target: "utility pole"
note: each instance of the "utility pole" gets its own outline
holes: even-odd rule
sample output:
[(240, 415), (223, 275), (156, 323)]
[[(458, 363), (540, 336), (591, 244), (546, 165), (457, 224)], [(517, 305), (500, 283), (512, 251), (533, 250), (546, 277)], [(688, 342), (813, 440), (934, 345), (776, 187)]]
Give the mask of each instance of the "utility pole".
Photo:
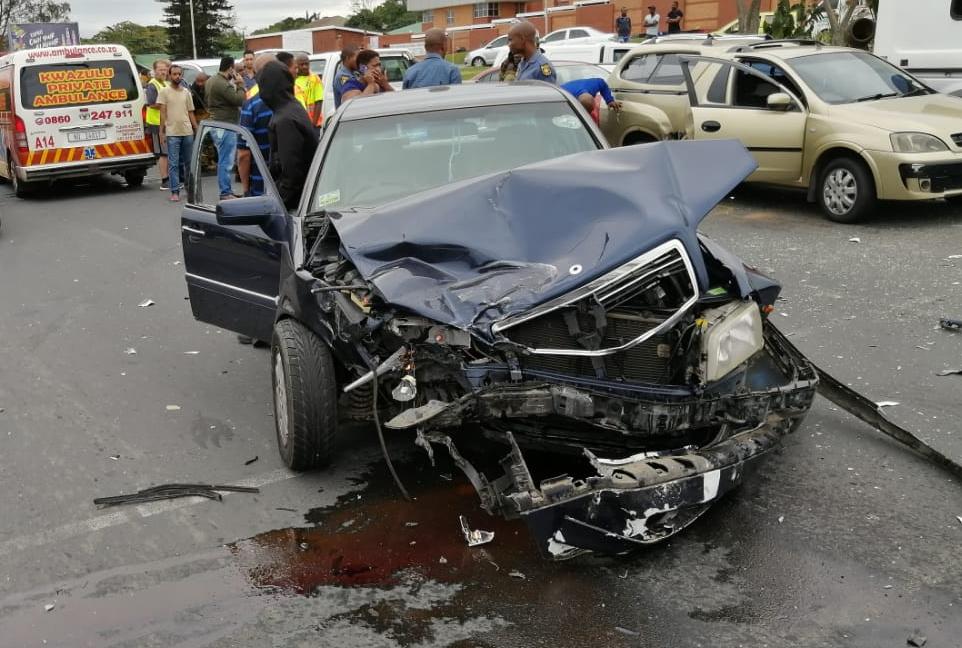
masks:
[(196, 35), (194, 15), (194, 5), (193, 0), (189, 0), (190, 21), (191, 29), (192, 42), (193, 58), (196, 59), (198, 58), (197, 52)]

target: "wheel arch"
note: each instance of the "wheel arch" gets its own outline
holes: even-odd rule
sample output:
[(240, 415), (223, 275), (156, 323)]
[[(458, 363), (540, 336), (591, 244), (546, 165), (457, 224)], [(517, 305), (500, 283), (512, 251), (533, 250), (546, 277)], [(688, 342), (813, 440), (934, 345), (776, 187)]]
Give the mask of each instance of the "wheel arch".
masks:
[(807, 198), (809, 202), (815, 202), (819, 188), (818, 184), (825, 166), (832, 160), (840, 158), (848, 158), (862, 163), (868, 170), (873, 182), (873, 188), (876, 198), (878, 197), (879, 176), (878, 171), (873, 162), (858, 149), (844, 145), (834, 145), (821, 152), (812, 166), (809, 176)]

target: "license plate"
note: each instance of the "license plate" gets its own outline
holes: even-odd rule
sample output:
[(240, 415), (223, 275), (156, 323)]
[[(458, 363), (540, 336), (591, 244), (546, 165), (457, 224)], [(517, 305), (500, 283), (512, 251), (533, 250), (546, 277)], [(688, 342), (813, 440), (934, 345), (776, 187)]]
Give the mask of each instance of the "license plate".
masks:
[(71, 132), (67, 134), (68, 142), (73, 143), (78, 143), (102, 140), (107, 139), (106, 131), (101, 129), (97, 130), (91, 130), (87, 131)]

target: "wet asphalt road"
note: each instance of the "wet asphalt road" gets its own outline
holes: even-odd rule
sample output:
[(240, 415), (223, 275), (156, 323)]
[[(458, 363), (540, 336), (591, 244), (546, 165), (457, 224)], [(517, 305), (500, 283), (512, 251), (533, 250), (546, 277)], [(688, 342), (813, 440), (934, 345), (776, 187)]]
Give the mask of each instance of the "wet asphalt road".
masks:
[[(393, 442), (415, 504), (399, 502), (382, 466), (371, 429), (350, 430), (334, 467), (316, 474), (295, 476), (283, 469), (274, 446), (267, 351), (238, 346), (231, 334), (194, 322), (185, 295), (177, 213), (154, 183), (133, 192), (106, 179), (89, 187), (61, 188), (27, 203), (0, 191), (0, 646), (585, 646), (903, 646), (917, 628), (932, 647), (962, 646), (962, 486), (821, 399), (797, 434), (748, 482), (679, 537), (627, 559), (585, 558), (557, 565), (541, 561), (520, 525), (490, 519), (480, 510), (469, 486), (445, 463), (435, 472), (404, 437)], [(936, 330), (939, 316), (962, 316), (962, 257), (962, 212), (941, 204), (885, 206), (871, 223), (847, 228), (826, 222), (796, 194), (742, 189), (713, 213), (703, 229), (786, 285), (775, 320), (814, 361), (876, 400), (898, 401), (889, 414), (951, 456), (962, 459), (961, 377), (936, 377), (937, 370), (962, 366), (962, 335)], [(261, 486), (260, 495), (232, 494), (220, 502), (185, 500), (98, 511), (91, 499), (185, 480)], [(492, 545), (466, 549), (457, 526), (459, 513), (497, 535)]]

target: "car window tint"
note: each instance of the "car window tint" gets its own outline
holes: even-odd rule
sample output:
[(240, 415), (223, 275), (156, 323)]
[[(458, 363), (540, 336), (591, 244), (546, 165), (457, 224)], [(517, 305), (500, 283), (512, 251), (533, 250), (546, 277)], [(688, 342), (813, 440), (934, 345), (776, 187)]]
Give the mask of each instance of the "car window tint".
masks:
[(312, 73), (319, 75), (323, 75), (325, 70), (326, 65), (326, 61), (322, 59), (323, 60), (314, 60), (310, 61), (310, 69)]
[(731, 66), (718, 66), (719, 68), (714, 77), (709, 85), (706, 97), (707, 103), (718, 104), (726, 104), (728, 100), (728, 86), (731, 70)]
[(506, 45), (508, 40), (507, 36), (502, 36), (489, 43), (488, 48), (497, 48)]
[(684, 78), (680, 61), (677, 54), (667, 54), (662, 56), (659, 64), (649, 79), (649, 84), (662, 85), (669, 85), (676, 86), (684, 83)]
[[(268, 158), (270, 145), (266, 125), (268, 118), (251, 125), (256, 133), (254, 141), (232, 130), (208, 125), (201, 128), (193, 142), (193, 150), (199, 149), (199, 155), (185, 160), (185, 165), (193, 169), (189, 177), (180, 179), (184, 186), (190, 183), (188, 197), (191, 204), (213, 209), (220, 202), (233, 196), (260, 196), (266, 193), (265, 178), (270, 177), (268, 169), (261, 164), (251, 150), (258, 149), (262, 160)], [(233, 151), (237, 158), (243, 161), (249, 160), (250, 164), (237, 164), (237, 174), (230, 173), (231, 192), (222, 196), (217, 173), (219, 150), (227, 152)]]
[[(585, 125), (567, 102), (545, 103), (471, 108), (388, 116), (338, 123), (326, 152), (312, 200), (312, 209), (372, 207), (447, 184), (553, 158), (597, 149), (598, 145)], [(363, 174), (356, 164), (346, 164), (344, 160), (363, 160)]]
[(547, 43), (559, 41), (565, 39), (565, 31), (561, 31), (549, 35), (542, 39), (541, 43)]
[(784, 86), (800, 99), (804, 100), (804, 96), (797, 84), (778, 66), (766, 61), (750, 60), (740, 60), (741, 63), (768, 76), (778, 83)]
[(621, 77), (625, 80), (641, 83), (647, 82), (657, 64), (660, 57), (652, 54), (644, 55), (633, 57), (621, 72)]
[(409, 61), (403, 57), (388, 57), (380, 59), (382, 68), (388, 77), (388, 81), (393, 83), (403, 81), (403, 75), (410, 65)]
[(569, 33), (569, 38), (577, 38), (588, 37), (589, 35), (587, 31), (580, 29), (572, 29)]
[(734, 82), (734, 96), (733, 105), (740, 107), (755, 108), (767, 108), (767, 99), (770, 95), (781, 91), (775, 84), (767, 80), (740, 70), (736, 70)]
[(629, 49), (613, 49), (612, 52), (611, 63), (617, 63), (628, 53)]

